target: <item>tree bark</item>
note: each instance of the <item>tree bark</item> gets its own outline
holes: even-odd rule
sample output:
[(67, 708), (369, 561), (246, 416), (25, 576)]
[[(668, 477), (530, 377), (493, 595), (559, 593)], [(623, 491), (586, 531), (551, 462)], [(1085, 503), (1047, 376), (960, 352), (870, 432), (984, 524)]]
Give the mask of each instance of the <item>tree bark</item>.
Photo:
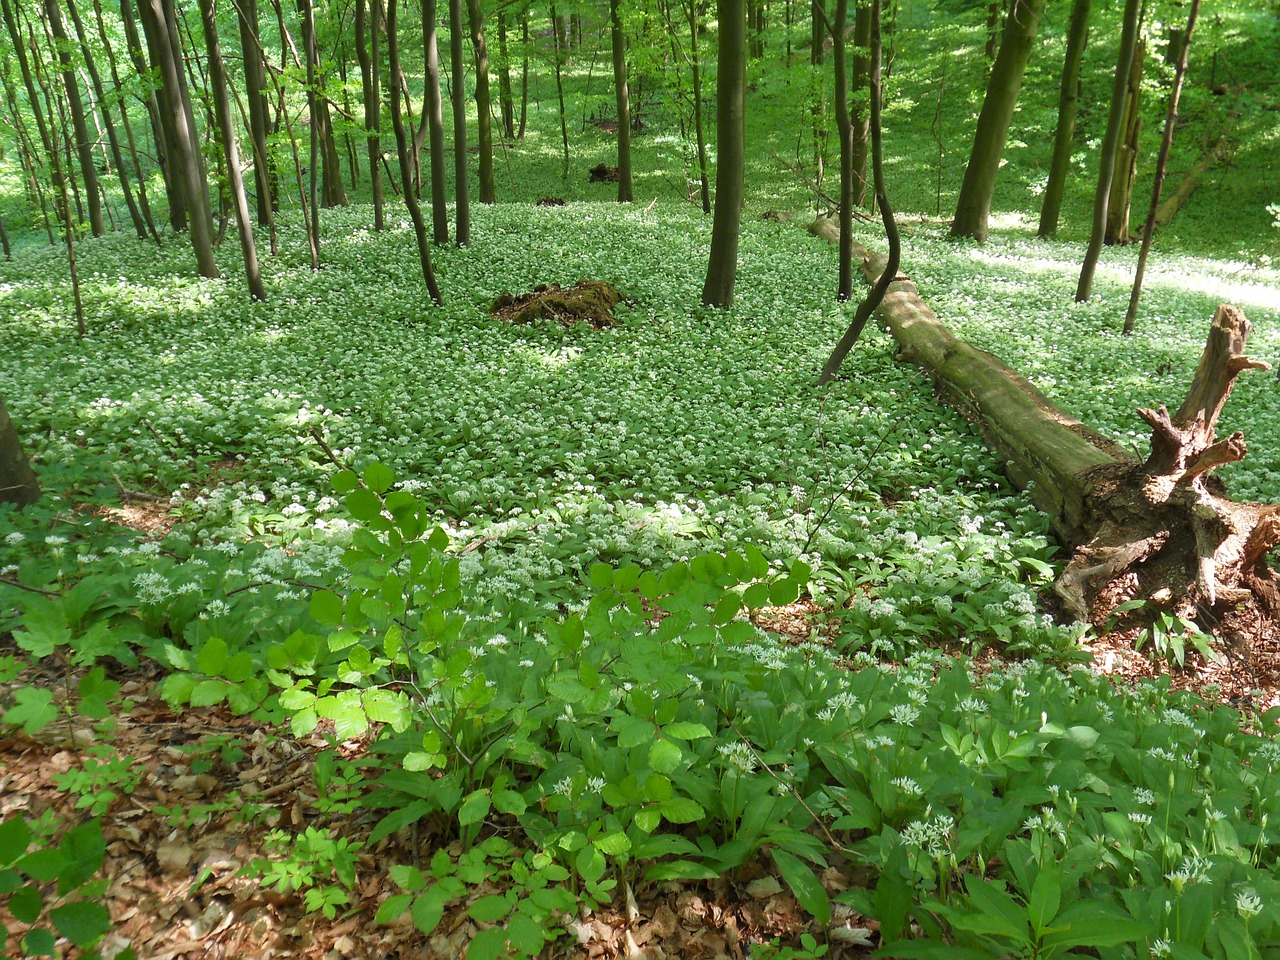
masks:
[(993, 66), (976, 129), (974, 143), (964, 177), (951, 230), (951, 237), (969, 237), (981, 242), (987, 237), (990, 208), (1001, 158), (1045, 0), (1012, 0), (1003, 31), (1003, 38)]
[(257, 0), (236, 0), (239, 30), (243, 55), (246, 95), (254, 160), (255, 198), (259, 225), (274, 229), (274, 211), (278, 209), (278, 176), (271, 161), (268, 149), (268, 137), (273, 132), (267, 97), (264, 52), (260, 43)]
[(489, 61), (481, 0), (467, 0), (468, 17), (476, 66), (476, 79), (475, 98), (477, 109), (477, 119), (479, 202), (489, 204), (496, 202), (496, 192), (494, 172)]
[[(378, 87), (380, 78), (378, 59), (371, 54), (366, 27), (367, 18), (366, 0), (355, 0), (355, 44), (361, 72), (366, 142), (374, 207), (374, 230), (379, 231), (384, 230), (384, 223), (382, 172), (379, 160), (381, 153), (379, 132), (380, 110), (380, 99)], [(379, 34), (375, 5), (375, 21), (372, 25), (373, 50), (377, 50)]]
[[(162, 88), (154, 90), (148, 89), (143, 98), (149, 120), (156, 162), (160, 169), (165, 186), (165, 195), (169, 205), (169, 226), (176, 231), (186, 230), (186, 201), (181, 178), (175, 169), (168, 152), (168, 137), (165, 119), (169, 114), (168, 101), (163, 102), (168, 93)], [(121, 0), (120, 9), (128, 53), (135, 70), (140, 75), (148, 74), (149, 70), (133, 9), (133, 0)]]
[(1169, 99), (1165, 123), (1155, 169), (1152, 195), (1142, 234), (1142, 242), (1129, 302), (1123, 324), (1123, 333), (1127, 335), (1133, 332), (1145, 274), (1145, 270), (1155, 231), (1155, 222), (1158, 211), (1169, 156), (1177, 122), (1180, 97), (1186, 73), (1189, 49), (1200, 6), (1200, 0), (1192, 0), (1185, 31), (1180, 33), (1181, 40), (1176, 46), (1175, 76)]
[(449, 243), (449, 226), (446, 193), (446, 175), (443, 106), (441, 90), (436, 0), (423, 0), (424, 46), (426, 64), (424, 112), (428, 114), (430, 141), (431, 191), (432, 199), (433, 239), (436, 244), (443, 245)]
[(702, 104), (702, 75), (700, 55), (699, 28), (699, 7), (701, 0), (687, 0), (687, 9), (690, 34), (690, 58), (692, 89), (694, 101), (694, 121), (699, 177), (699, 191), (703, 214), (712, 213), (709, 182), (708, 163), (708, 155)]
[(629, 203), (633, 201), (632, 165), (631, 156), (631, 116), (627, 74), (625, 39), (620, 15), (619, 0), (610, 0), (611, 47), (615, 94), (615, 102), (618, 121), (617, 137), (618, 165), (618, 203)]
[[(402, 76), (397, 33), (397, 0), (388, 0), (386, 12), (387, 42), (390, 73), (388, 87), (391, 117), (396, 138), (402, 185), (402, 195), (413, 223), (421, 270), (432, 301), (439, 307), (442, 300), (432, 265), (425, 223), (412, 186), (413, 168), (408, 131), (405, 125), (400, 104)], [(381, 8), (381, 0), (374, 0), (375, 7)]]
[[(1280, 506), (1230, 501), (1212, 470), (1245, 457), (1244, 437), (1238, 432), (1218, 441), (1215, 428), (1238, 374), (1270, 367), (1244, 354), (1249, 324), (1241, 310), (1225, 303), (1218, 308), (1188, 394), (1175, 415), (1163, 408), (1138, 410), (1138, 416), (1152, 427), (1151, 453), (1144, 461), (1059, 409), (998, 358), (953, 336), (920, 298), (913, 282), (901, 275), (890, 287), (878, 312), (900, 347), (899, 357), (928, 370), (945, 399), (978, 426), (1010, 478), (1050, 518), (1071, 559), (1054, 587), (1067, 611), (1102, 628), (1119, 604), (1136, 599), (1148, 602), (1127, 617), (1138, 625), (1167, 610), (1235, 644), (1257, 636), (1275, 637), (1280, 610), (1280, 577), (1267, 566), (1267, 555), (1280, 544)], [(862, 272), (869, 282), (882, 274), (885, 258), (863, 253)]]
[(707, 274), (702, 295), (702, 304), (714, 307), (728, 307), (732, 305), (737, 272), (737, 255), (745, 182), (745, 99), (747, 52), (746, 0), (717, 0), (717, 16), (719, 23), (719, 60), (717, 80), (717, 146), (718, 154), (712, 236)]
[(455, 205), (455, 241), (460, 246), (470, 245), (469, 176), (467, 153), (467, 139), (464, 46), (464, 32), (462, 0), (449, 0), (450, 35), (450, 78), (452, 95)]
[(506, 14), (505, 8), (500, 8), (497, 15), (497, 22), (499, 46), (499, 68), (498, 66), (500, 111), (502, 119), (503, 135), (508, 141), (515, 139), (515, 114), (510, 69)]
[(199, 0), (206, 48), (210, 85), (232, 199), (237, 219), (237, 225), (248, 288), (253, 299), (262, 301), (267, 299), (259, 267), (251, 217), (241, 172), (237, 140), (218, 34), (214, 0)]
[(1144, 41), (1139, 37), (1129, 75), (1121, 141), (1118, 147), (1116, 167), (1108, 203), (1108, 217), (1104, 240), (1105, 245), (1126, 245), (1132, 240), (1129, 224), (1131, 206), (1142, 121), (1140, 109), (1146, 46)]
[(563, 33), (562, 18), (557, 17), (555, 3), (550, 5), (550, 15), (553, 37), (554, 65), (563, 151), (563, 177), (567, 178), (569, 169), (570, 157), (563, 79), (564, 45), (561, 38)]
[(1042, 239), (1050, 239), (1056, 234), (1069, 168), (1080, 94), (1080, 78), (1084, 51), (1087, 44), (1092, 0), (1074, 0), (1068, 32), (1059, 98), (1058, 116), (1048, 179), (1043, 199), (1037, 236)]
[(1090, 241), (1084, 258), (1075, 297), (1077, 302), (1087, 301), (1091, 293), (1093, 279), (1104, 238), (1108, 214), (1111, 185), (1115, 170), (1123, 120), (1127, 86), (1136, 47), (1141, 0), (1126, 0), (1108, 122), (1100, 150), (1098, 183), (1096, 188)]
[(868, 52), (871, 40), (871, 5), (857, 4), (853, 37), (854, 48), (852, 63), (850, 108), (851, 166), (853, 179), (852, 200), (854, 205), (863, 205), (868, 199), (867, 161), (869, 140), (869, 112), (867, 108), (867, 95), (870, 73)]
[(159, 71), (161, 88), (164, 92), (162, 106), (168, 108), (162, 119), (169, 142), (168, 151), (174, 168), (175, 180), (181, 185), (181, 195), (189, 215), (189, 230), (199, 272), (206, 277), (216, 279), (219, 275), (213, 252), (212, 215), (204, 167), (191, 118), (187, 89), (174, 55), (170, 34), (171, 0), (141, 0), (139, 11), (153, 59)]
[(14, 503), (20, 507), (37, 501), (41, 495), (38, 480), (23, 450), (15, 427), (2, 399), (0, 399), (0, 502)]
[(62, 21), (58, 0), (45, 0), (44, 6), (46, 23), (58, 49), (58, 59), (61, 65), (61, 77), (74, 137), (74, 147), (78, 158), (85, 190), (91, 232), (95, 236), (103, 236), (106, 230), (97, 171), (93, 153), (94, 138), (89, 135), (78, 79), (71, 56), (70, 41)]

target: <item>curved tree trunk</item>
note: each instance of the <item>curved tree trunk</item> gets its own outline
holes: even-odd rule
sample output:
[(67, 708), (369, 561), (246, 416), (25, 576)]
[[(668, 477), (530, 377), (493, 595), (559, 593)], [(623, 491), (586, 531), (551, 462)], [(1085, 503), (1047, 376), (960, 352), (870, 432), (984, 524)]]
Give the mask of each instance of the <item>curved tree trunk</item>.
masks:
[(479, 0), (467, 0), (468, 18), (476, 67), (476, 79), (475, 98), (477, 109), (477, 126), (479, 203), (490, 204), (496, 202), (496, 194), (494, 170), (489, 61), (483, 11)]
[(445, 160), (443, 106), (440, 82), (440, 71), (436, 5), (436, 0), (424, 0), (422, 8), (424, 21), (424, 47), (426, 68), (424, 106), (429, 125), (433, 239), (436, 244), (443, 245), (449, 243), (449, 226), (446, 194), (446, 180), (447, 170)]
[(992, 69), (975, 133), (974, 143), (961, 187), (951, 231), (951, 237), (969, 237), (982, 242), (987, 237), (989, 213), (999, 166), (1026, 67), (1046, 0), (1013, 0), (1003, 31), (1003, 38)]
[(2, 399), (0, 399), (0, 502), (15, 503), (20, 506), (35, 502), (40, 496), (40, 489), (36, 476), (29, 463), (22, 448), (14, 425)]
[(91, 230), (94, 236), (103, 236), (106, 231), (96, 166), (93, 154), (94, 141), (89, 134), (77, 75), (71, 58), (71, 43), (63, 24), (57, 0), (46, 0), (44, 4), (46, 23), (56, 43), (66, 101), (74, 135), (74, 146), (82, 173)]
[(1133, 189), (1136, 177), (1139, 142), (1142, 126), (1141, 107), (1142, 81), (1146, 52), (1145, 42), (1140, 37), (1136, 45), (1126, 91), (1126, 102), (1122, 127), (1122, 138), (1117, 150), (1116, 171), (1113, 179), (1108, 206), (1108, 215), (1104, 240), (1105, 245), (1126, 245), (1133, 239), (1129, 226)]

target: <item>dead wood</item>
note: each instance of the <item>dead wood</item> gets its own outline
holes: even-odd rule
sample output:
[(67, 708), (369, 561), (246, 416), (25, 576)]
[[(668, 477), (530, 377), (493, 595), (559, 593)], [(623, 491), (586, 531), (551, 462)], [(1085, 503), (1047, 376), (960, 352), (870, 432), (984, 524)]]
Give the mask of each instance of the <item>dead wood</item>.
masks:
[(566, 327), (583, 322), (598, 330), (617, 325), (618, 321), (612, 311), (623, 298), (611, 284), (597, 280), (582, 280), (569, 288), (562, 288), (557, 284), (538, 285), (532, 292), (516, 296), (505, 292), (494, 301), (490, 311), (493, 318), (521, 324), (553, 319)]
[[(1101, 626), (1120, 602), (1147, 599), (1149, 612), (1167, 608), (1221, 637), (1274, 635), (1280, 612), (1280, 579), (1266, 561), (1280, 542), (1280, 506), (1230, 500), (1213, 470), (1246, 456), (1243, 434), (1216, 439), (1217, 424), (1239, 373), (1270, 368), (1244, 353), (1250, 324), (1241, 310), (1225, 303), (1216, 312), (1198, 368), (1183, 402), (1172, 416), (1165, 407), (1137, 412), (1152, 427), (1151, 454), (1143, 461), (1058, 408), (998, 358), (953, 336), (921, 299), (914, 284), (900, 274), (890, 287), (878, 312), (900, 347), (899, 357), (927, 369), (945, 399), (976, 424), (1005, 467), (1005, 472), (1050, 518), (1071, 559), (1055, 587), (1070, 614)], [(870, 283), (880, 275), (886, 258), (861, 251), (862, 273)]]

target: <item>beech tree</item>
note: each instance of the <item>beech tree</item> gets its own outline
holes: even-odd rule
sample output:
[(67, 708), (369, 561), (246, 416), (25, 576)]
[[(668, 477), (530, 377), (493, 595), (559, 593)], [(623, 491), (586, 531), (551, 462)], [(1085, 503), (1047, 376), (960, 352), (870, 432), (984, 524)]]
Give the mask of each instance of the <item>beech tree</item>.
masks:
[(38, 480), (23, 450), (16, 430), (2, 398), (0, 398), (0, 502), (14, 503), (20, 506), (35, 502), (41, 496)]
[(475, 59), (477, 122), (479, 202), (491, 205), (497, 199), (494, 174), (489, 63), (484, 16), (480, 0), (467, 0), (468, 19)]
[(469, 177), (467, 154), (467, 137), (464, 51), (463, 0), (448, 0), (450, 32), (450, 76), (452, 97), (455, 206), (455, 241), (461, 247), (470, 243)]
[(1087, 41), (1092, 0), (1073, 0), (1060, 88), (1058, 114), (1049, 173), (1043, 198), (1037, 235), (1043, 239), (1052, 238), (1056, 233), (1069, 168), (1080, 94), (1080, 79), (1083, 56)]
[(633, 195), (631, 149), (631, 115), (627, 73), (625, 40), (619, 8), (619, 0), (610, 0), (611, 47), (617, 117), (618, 203), (632, 202)]
[(441, 92), (436, 0), (423, 0), (422, 8), (424, 28), (425, 88), (424, 111), (427, 115), (430, 138), (430, 158), (433, 229), (433, 241), (441, 245), (449, 243), (449, 227), (446, 194), (446, 172), (444, 138), (443, 105)]
[(707, 306), (728, 307), (732, 305), (737, 272), (737, 255), (745, 182), (745, 108), (747, 45), (746, 0), (717, 0), (717, 16), (719, 23), (719, 60), (717, 82), (717, 164), (712, 236), (708, 268), (702, 295), (702, 303)]
[(83, 102), (80, 94), (78, 77), (71, 56), (71, 43), (62, 22), (58, 0), (44, 0), (45, 23), (54, 41), (61, 68), (62, 85), (73, 132), (75, 150), (80, 166), (91, 230), (94, 236), (103, 236), (106, 231), (100, 188), (93, 151), (93, 141), (89, 134)]
[(1012, 0), (1004, 25), (1000, 47), (993, 65), (977, 126), (970, 158), (966, 168), (951, 230), (951, 237), (970, 237), (979, 241), (986, 240), (990, 207), (1001, 158), (1045, 0)]

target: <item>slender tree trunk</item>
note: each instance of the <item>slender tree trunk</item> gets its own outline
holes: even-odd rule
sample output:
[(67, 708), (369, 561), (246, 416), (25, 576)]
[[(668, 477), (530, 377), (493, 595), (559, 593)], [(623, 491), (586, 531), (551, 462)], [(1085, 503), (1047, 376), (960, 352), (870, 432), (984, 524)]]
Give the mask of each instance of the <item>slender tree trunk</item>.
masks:
[(92, 88), (105, 125), (104, 131), (129, 214), (139, 239), (148, 239), (147, 224), (134, 198), (121, 148), (110, 115), (105, 88), (93, 58), (86, 31), (74, 0), (66, 0), (68, 9)]
[(449, 225), (446, 194), (447, 170), (445, 160), (445, 145), (443, 107), (440, 79), (440, 67), (436, 0), (423, 0), (424, 44), (426, 67), (424, 111), (429, 122), (433, 241), (440, 246), (449, 243)]
[(1000, 25), (1002, 10), (1002, 0), (988, 0), (986, 27), (986, 40), (984, 51), (986, 58), (991, 61), (995, 60), (1000, 38)]
[(251, 217), (240, 168), (237, 140), (218, 34), (214, 0), (199, 0), (204, 31), (211, 93), (225, 157), (226, 167), (237, 223), (248, 288), (253, 299), (265, 301), (266, 295), (259, 268)]
[(728, 307), (732, 305), (737, 272), (737, 255), (745, 182), (745, 99), (747, 52), (746, 0), (717, 0), (717, 16), (719, 23), (719, 61), (717, 81), (717, 146), (718, 152), (713, 227), (708, 269), (702, 295), (702, 303), (707, 306)]
[(14, 424), (2, 399), (0, 399), (0, 502), (14, 503), (20, 507), (37, 501), (41, 494), (38, 481), (23, 450)]
[(255, 196), (258, 224), (274, 230), (274, 213), (278, 208), (278, 177), (268, 151), (268, 138), (272, 132), (266, 84), (264, 53), (259, 37), (259, 25), (257, 0), (234, 0), (238, 13), (238, 23), (244, 62), (245, 86), (251, 137), (253, 145)]
[(559, 117), (562, 136), (563, 152), (563, 176), (567, 179), (570, 161), (569, 145), (562, 73), (563, 61), (563, 48), (561, 36), (563, 32), (562, 20), (557, 17), (555, 3), (550, 5), (550, 13), (553, 36), (554, 62), (559, 111)]
[[(388, 87), (391, 116), (396, 138), (403, 190), (402, 195), (408, 209), (414, 228), (422, 273), (432, 301), (438, 306), (442, 301), (430, 258), (430, 250), (425, 223), (412, 187), (412, 159), (410, 153), (409, 135), (403, 119), (400, 103), (402, 74), (401, 70), (397, 32), (397, 0), (388, 0), (386, 12), (387, 41), (390, 72)], [(381, 8), (381, 0), (374, 0), (375, 8)]]
[[(825, 173), (828, 131), (826, 116), (825, 81), (823, 68), (825, 60), (825, 46), (828, 33), (825, 28), (826, 12), (825, 0), (811, 0), (812, 30), (810, 56), (810, 109), (813, 138), (815, 184), (820, 189), (825, 179)], [(698, 0), (688, 0), (694, 4)]]
[(1146, 266), (1155, 231), (1155, 221), (1160, 202), (1168, 159), (1177, 123), (1179, 102), (1186, 73), (1190, 44), (1198, 15), (1200, 0), (1192, 0), (1186, 27), (1176, 45), (1175, 77), (1170, 93), (1163, 135), (1155, 169), (1152, 195), (1142, 234), (1142, 243), (1130, 297), (1123, 325), (1123, 333), (1128, 336), (1134, 329), (1145, 273)]
[(523, 9), (521, 18), (522, 42), (521, 99), (517, 139), (523, 141), (525, 137), (528, 105), (530, 49), (529, 40), (529, 25), (530, 11), (527, 4)]
[[(324, 93), (324, 65), (321, 59), (315, 31), (315, 17), (313, 0), (297, 0), (297, 7), (303, 35), (305, 60), (307, 65), (308, 103), (315, 152), (321, 166), (322, 178), (320, 204), (327, 208), (346, 205), (348, 200), (343, 183), (340, 159), (332, 126), (328, 101)], [(316, 198), (313, 191), (312, 202), (312, 217), (317, 219)], [(312, 158), (313, 177), (316, 159)]]
[(1083, 263), (1075, 297), (1077, 302), (1087, 301), (1091, 293), (1093, 278), (1103, 242), (1107, 220), (1111, 185), (1115, 169), (1123, 119), (1128, 80), (1136, 47), (1141, 0), (1126, 0), (1108, 123), (1101, 147), (1091, 235)]
[(1141, 87), (1145, 58), (1145, 42), (1139, 37), (1135, 49), (1126, 92), (1126, 103), (1122, 129), (1122, 136), (1117, 155), (1116, 172), (1112, 182), (1104, 245), (1122, 245), (1130, 242), (1131, 236), (1129, 228), (1130, 212), (1142, 122), (1141, 111)]
[(989, 213), (1001, 158), (1045, 0), (1011, 0), (1010, 11), (1005, 23), (1002, 41), (994, 63), (976, 129), (974, 143), (963, 181), (951, 230), (951, 237), (970, 237), (982, 242), (987, 237)]
[(476, 67), (476, 81), (475, 98), (477, 107), (479, 196), (480, 203), (491, 204), (496, 200), (494, 169), (489, 64), (483, 11), (480, 0), (467, 0), (468, 16)]
[[(355, 0), (355, 44), (361, 72), (367, 149), (374, 206), (374, 230), (379, 231), (384, 230), (384, 223), (382, 173), (379, 161), (381, 150), (379, 133), (380, 113), (380, 98), (378, 88), (380, 66), (372, 54), (366, 35), (366, 0)], [(377, 4), (374, 3), (373, 43), (372, 50), (376, 51), (378, 45), (379, 27), (377, 20)]]
[(21, 161), (27, 175), (27, 188), (33, 199), (33, 204), (39, 206), (50, 245), (56, 245), (56, 240), (53, 233), (53, 219), (49, 213), (42, 184), (43, 176), (43, 166), (37, 159), (39, 152), (31, 140), (11, 77), (11, 64), (7, 61), (0, 64), (0, 74), (3, 78), (4, 89), (12, 118), (12, 123), (17, 135)]
[(497, 17), (499, 49), (499, 97), (504, 137), (509, 141), (515, 139), (515, 114), (510, 69), (506, 13), (505, 8), (500, 8)]
[(153, 57), (160, 74), (161, 87), (165, 91), (169, 114), (165, 120), (166, 133), (171, 134), (170, 153), (176, 173), (181, 177), (182, 192), (189, 210), (189, 231), (199, 271), (204, 277), (217, 278), (219, 274), (213, 252), (212, 216), (204, 168), (199, 155), (199, 149), (192, 123), (187, 90), (174, 54), (171, 38), (171, 0), (142, 0), (139, 12)]
[(618, 159), (618, 203), (629, 203), (633, 201), (631, 145), (631, 114), (627, 75), (625, 39), (619, 9), (619, 0), (610, 0), (611, 42), (616, 106), (618, 121), (617, 139)]
[(455, 205), (455, 240), (460, 247), (470, 243), (469, 176), (467, 152), (466, 95), (465, 90), (464, 35), (462, 0), (449, 0), (450, 31), (451, 35), (450, 60), (454, 147)]
[(694, 104), (694, 123), (699, 176), (700, 199), (703, 213), (709, 215), (712, 211), (710, 192), (708, 154), (702, 100), (702, 75), (700, 57), (699, 24), (699, 0), (688, 0), (687, 10), (690, 32), (690, 48), (691, 76)]
[[(872, 289), (859, 304), (848, 328), (828, 359), (819, 378), (819, 384), (825, 384), (835, 377), (843, 361), (860, 336), (868, 320), (882, 302), (891, 284), (896, 278), (900, 262), (901, 248), (899, 232), (887, 192), (883, 166), (882, 106), (880, 0), (871, 0), (869, 32), (870, 68), (870, 131), (874, 185), (889, 248), (888, 258)], [(841, 243), (846, 240), (842, 230)]]
[(62, 23), (58, 0), (44, 0), (45, 20), (58, 52), (63, 87), (74, 136), (74, 147), (79, 159), (89, 215), (90, 228), (94, 236), (103, 236), (106, 231), (96, 166), (93, 154), (94, 141), (89, 134), (78, 80), (71, 56), (71, 42)]
[(852, 225), (852, 213), (854, 201), (853, 142), (853, 126), (850, 114), (846, 30), (848, 15), (848, 0), (836, 0), (835, 18), (827, 20), (828, 31), (833, 43), (833, 66), (836, 120), (839, 143), (840, 177), (839, 188), (839, 202), (838, 283), (837, 300), (842, 302), (851, 299), (853, 282), (852, 249), (853, 240)]
[[(170, 115), (168, 104), (160, 102), (167, 96), (167, 91), (147, 89), (143, 98), (149, 121), (156, 163), (160, 169), (165, 186), (165, 194), (169, 207), (168, 214), (171, 228), (178, 232), (186, 229), (186, 201), (180, 177), (170, 161), (166, 123), (164, 118)], [(121, 0), (120, 7), (128, 54), (136, 72), (141, 75), (149, 74), (149, 69), (134, 14), (133, 6), (134, 0)]]
[(0, 217), (0, 248), (6, 261), (12, 261), (12, 250), (9, 236), (4, 224), (3, 217)]
[(1074, 0), (1069, 27), (1060, 89), (1058, 114), (1053, 151), (1048, 178), (1043, 199), (1037, 236), (1043, 239), (1052, 238), (1056, 233), (1068, 174), (1080, 93), (1080, 78), (1084, 51), (1087, 43), (1092, 0)]
[(872, 11), (870, 5), (858, 4), (855, 15), (854, 38), (854, 51), (852, 65), (851, 132), (850, 130), (852, 181), (852, 200), (855, 206), (864, 204), (868, 196), (867, 163), (869, 140), (869, 111), (864, 106), (865, 96), (869, 86), (869, 55)]

